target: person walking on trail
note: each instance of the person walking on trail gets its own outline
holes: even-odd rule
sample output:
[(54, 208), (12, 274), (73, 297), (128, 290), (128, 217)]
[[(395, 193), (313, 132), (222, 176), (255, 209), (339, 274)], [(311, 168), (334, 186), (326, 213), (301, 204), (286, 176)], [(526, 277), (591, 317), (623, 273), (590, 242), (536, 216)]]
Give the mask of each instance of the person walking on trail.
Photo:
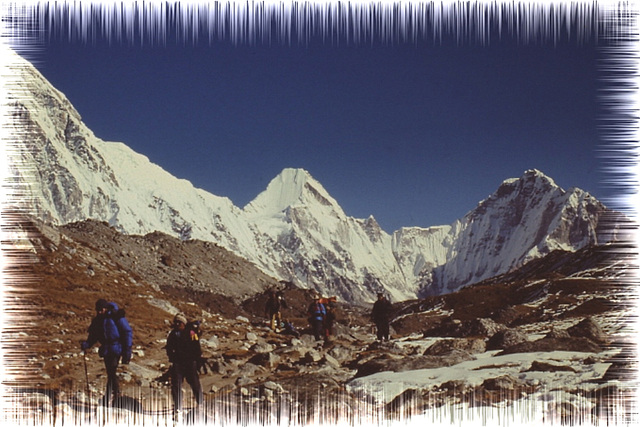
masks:
[(203, 395), (198, 373), (198, 363), (201, 358), (202, 353), (198, 333), (187, 320), (186, 315), (182, 313), (175, 314), (173, 322), (173, 328), (169, 334), (167, 339), (166, 350), (167, 355), (171, 364), (171, 392), (174, 405), (174, 414), (176, 415), (182, 410), (182, 386), (183, 380), (186, 380), (193, 392), (197, 404), (200, 406), (203, 400)]
[(329, 298), (321, 299), (321, 302), (325, 305), (326, 313), (324, 324), (324, 329), (323, 334), (326, 340), (329, 340), (334, 333), (334, 324), (336, 317), (336, 305), (337, 297), (331, 297)]
[(377, 300), (374, 304), (371, 314), (371, 317), (377, 328), (377, 339), (381, 341), (389, 341), (389, 322), (390, 324), (392, 305), (385, 297), (383, 293), (377, 293)]
[(320, 296), (315, 296), (313, 302), (309, 306), (307, 311), (309, 316), (308, 320), (312, 329), (314, 336), (317, 341), (321, 340), (323, 336), (324, 327), (324, 323), (326, 315), (326, 309), (324, 305), (320, 302)]
[(287, 308), (286, 302), (281, 292), (277, 292), (274, 290), (269, 290), (269, 296), (265, 308), (265, 314), (269, 317), (270, 321), (270, 327), (274, 332), (278, 332), (280, 325), (282, 321), (281, 310), (283, 308)]
[(106, 392), (104, 398), (104, 403), (108, 406), (115, 404), (120, 394), (117, 370), (119, 363), (127, 364), (131, 361), (132, 347), (132, 330), (125, 316), (124, 310), (119, 308), (115, 302), (109, 302), (104, 299), (99, 299), (95, 304), (96, 315), (93, 319), (88, 329), (88, 336), (86, 340), (81, 342), (81, 349), (85, 352), (95, 344), (100, 342), (99, 354), (104, 360), (107, 376)]

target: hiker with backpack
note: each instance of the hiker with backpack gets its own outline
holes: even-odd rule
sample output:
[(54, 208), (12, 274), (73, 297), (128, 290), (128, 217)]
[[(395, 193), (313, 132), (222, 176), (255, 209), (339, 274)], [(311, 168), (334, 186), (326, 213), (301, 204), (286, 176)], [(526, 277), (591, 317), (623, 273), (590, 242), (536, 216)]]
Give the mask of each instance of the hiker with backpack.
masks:
[(325, 305), (326, 313), (324, 324), (324, 329), (323, 334), (326, 340), (329, 340), (334, 333), (334, 324), (336, 317), (336, 308), (335, 304), (338, 298), (334, 297), (329, 297), (331, 298), (322, 299), (321, 302)]
[(187, 321), (186, 314), (179, 313), (174, 316), (173, 327), (167, 338), (166, 351), (169, 360), (172, 365), (170, 369), (171, 379), (171, 392), (174, 405), (174, 415), (176, 415), (181, 411), (182, 405), (182, 386), (183, 380), (186, 380), (193, 392), (197, 405), (200, 406), (203, 400), (203, 395), (198, 373), (198, 366), (202, 358), (202, 354), (198, 327), (195, 323)]
[(322, 339), (324, 328), (324, 323), (326, 315), (326, 310), (325, 306), (321, 303), (319, 295), (316, 295), (313, 302), (309, 306), (307, 311), (308, 317), (309, 322), (315, 338), (318, 341)]
[(125, 316), (124, 310), (119, 308), (117, 304), (100, 298), (95, 304), (96, 315), (93, 319), (88, 329), (88, 336), (86, 340), (81, 342), (81, 349), (85, 352), (97, 342), (101, 343), (99, 354), (104, 360), (107, 376), (106, 392), (104, 398), (105, 405), (110, 406), (117, 403), (120, 394), (117, 370), (119, 363), (127, 364), (131, 361), (132, 349), (132, 330)]
[(389, 300), (385, 298), (384, 293), (377, 293), (377, 300), (374, 304), (371, 314), (371, 317), (377, 328), (377, 339), (380, 341), (389, 341), (389, 326), (391, 318), (391, 314), (392, 306)]
[(279, 331), (279, 328), (282, 321), (281, 310), (283, 308), (287, 308), (287, 304), (281, 291), (277, 292), (274, 290), (270, 290), (268, 299), (265, 308), (265, 314), (269, 317), (270, 321), (270, 327), (272, 331), (277, 332)]

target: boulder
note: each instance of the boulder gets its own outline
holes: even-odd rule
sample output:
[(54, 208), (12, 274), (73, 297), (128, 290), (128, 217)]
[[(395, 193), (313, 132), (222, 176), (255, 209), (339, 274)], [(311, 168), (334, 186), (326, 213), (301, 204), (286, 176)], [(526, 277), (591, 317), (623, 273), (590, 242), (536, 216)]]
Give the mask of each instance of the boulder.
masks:
[(274, 369), (280, 361), (280, 356), (272, 352), (267, 353), (258, 353), (249, 359), (249, 362), (254, 364), (260, 366), (270, 369)]
[(238, 374), (241, 377), (250, 377), (255, 375), (261, 371), (262, 371), (262, 367), (250, 362), (248, 362), (241, 366), (240, 367)]
[(489, 318), (480, 318), (465, 323), (468, 331), (466, 336), (475, 336), (490, 337), (503, 330), (506, 328), (504, 325), (500, 324)]
[(472, 337), (489, 337), (506, 328), (504, 325), (500, 324), (489, 318), (482, 318), (463, 321), (456, 319), (446, 318), (439, 325), (425, 332), (425, 336), (455, 337), (459, 338)]
[(522, 387), (526, 385), (523, 381), (510, 375), (505, 375), (494, 378), (487, 379), (482, 383), (482, 387), (488, 390), (495, 391), (514, 390), (518, 388)]
[(386, 371), (397, 372), (401, 372), (424, 369), (431, 369), (456, 365), (464, 361), (473, 360), (474, 356), (467, 351), (459, 350), (454, 350), (447, 354), (439, 356), (432, 355), (414, 356), (410, 356), (394, 358), (379, 358), (368, 361), (358, 367), (356, 374), (354, 378), (358, 378)]
[(275, 350), (275, 346), (274, 345), (262, 342), (260, 342), (251, 346), (249, 349), (251, 352), (260, 354), (273, 352)]
[(579, 338), (572, 337), (563, 339), (553, 338), (543, 338), (539, 340), (523, 342), (506, 348), (497, 355), (520, 353), (537, 352), (566, 351), (573, 351), (582, 352), (599, 353), (601, 350), (600, 346), (587, 338)]
[(527, 336), (519, 330), (515, 329), (506, 329), (496, 333), (488, 340), (486, 350), (493, 350), (504, 349), (527, 341)]
[(442, 356), (451, 354), (457, 350), (464, 351), (472, 354), (477, 353), (483, 353), (486, 349), (486, 345), (483, 339), (473, 338), (456, 338), (452, 339), (446, 339), (438, 341), (425, 350), (424, 355)]
[(599, 324), (596, 323), (593, 319), (589, 318), (585, 318), (577, 324), (567, 329), (570, 336), (575, 337), (580, 337), (589, 339), (594, 342), (599, 343), (605, 343), (607, 340), (606, 334), (603, 331)]
[(319, 351), (312, 349), (310, 349), (301, 360), (304, 364), (311, 364), (320, 362), (323, 358), (323, 356)]

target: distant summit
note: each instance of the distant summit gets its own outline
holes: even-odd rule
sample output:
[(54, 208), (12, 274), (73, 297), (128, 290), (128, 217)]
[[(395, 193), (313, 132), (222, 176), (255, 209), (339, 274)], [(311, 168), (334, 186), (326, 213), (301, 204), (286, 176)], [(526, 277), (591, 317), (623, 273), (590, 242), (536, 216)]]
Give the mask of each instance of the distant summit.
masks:
[(285, 169), (271, 181), (264, 191), (242, 209), (233, 205), (229, 199), (211, 194), (173, 176), (124, 144), (102, 141), (87, 128), (69, 101), (24, 60), (18, 60), (14, 68), (16, 84), (11, 93), (12, 129), (21, 146), (9, 160), (15, 175), (15, 183), (29, 195), (18, 200), (19, 207), (52, 224), (63, 224), (90, 219), (104, 221), (121, 232), (141, 235), (158, 231), (183, 239), (214, 242), (247, 260), (272, 277), (348, 301), (362, 304), (374, 301), (376, 292), (384, 291), (397, 301), (429, 294), (447, 293), (476, 282), (508, 272), (524, 263), (557, 249), (572, 251), (588, 246), (606, 243), (614, 234), (603, 232), (603, 219), (610, 211), (588, 193), (578, 189), (564, 190), (537, 169), (528, 170), (519, 178), (505, 180), (496, 191), (462, 218), (451, 224), (425, 228), (406, 227), (389, 234), (380, 228), (374, 218), (360, 219), (347, 216), (336, 200), (305, 169)]
[(319, 182), (314, 179), (306, 170), (302, 169), (286, 168), (269, 183), (266, 190), (260, 194), (243, 209), (250, 214), (271, 215), (282, 212), (288, 208), (304, 205), (316, 204), (331, 207), (338, 211), (342, 211), (340, 207)]

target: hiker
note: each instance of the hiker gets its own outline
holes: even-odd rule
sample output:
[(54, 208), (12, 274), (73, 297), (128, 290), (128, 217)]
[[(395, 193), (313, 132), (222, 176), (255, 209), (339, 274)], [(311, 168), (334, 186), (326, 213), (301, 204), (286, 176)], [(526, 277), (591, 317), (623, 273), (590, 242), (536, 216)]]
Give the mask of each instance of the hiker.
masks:
[(326, 312), (323, 334), (325, 339), (329, 339), (332, 334), (333, 336), (333, 329), (334, 323), (336, 316), (336, 310), (335, 303), (337, 299), (335, 296), (330, 298), (320, 300), (325, 306)]
[(324, 323), (326, 314), (326, 310), (324, 305), (320, 301), (320, 296), (316, 295), (313, 302), (309, 306), (307, 312), (309, 316), (308, 319), (314, 335), (317, 341), (321, 340), (323, 335)]
[(389, 341), (389, 326), (391, 315), (391, 311), (392, 307), (390, 302), (385, 297), (383, 293), (377, 293), (377, 300), (374, 304), (371, 314), (371, 317), (377, 328), (377, 339), (381, 341)]
[(202, 353), (197, 328), (194, 324), (187, 321), (186, 315), (182, 313), (177, 313), (174, 318), (172, 331), (168, 335), (166, 347), (166, 352), (170, 362), (172, 365), (170, 370), (171, 378), (171, 390), (174, 407), (174, 415), (176, 415), (181, 411), (182, 405), (182, 385), (184, 379), (191, 386), (198, 407), (202, 402), (203, 398), (202, 390), (198, 374), (198, 364), (201, 358)]
[(281, 313), (281, 308), (287, 308), (286, 302), (281, 291), (277, 292), (273, 290), (269, 290), (269, 296), (265, 308), (265, 314), (269, 317), (270, 321), (270, 327), (274, 332), (278, 332), (282, 320)]
[(284, 324), (283, 329), (283, 334), (287, 335), (291, 335), (295, 337), (295, 338), (299, 338), (300, 334), (293, 324), (293, 323), (287, 320), (286, 320), (282, 323)]
[(95, 304), (96, 315), (93, 319), (88, 329), (88, 336), (86, 340), (81, 342), (81, 349), (85, 352), (97, 342), (100, 342), (99, 354), (104, 360), (107, 376), (106, 392), (104, 398), (104, 405), (109, 406), (116, 404), (120, 394), (118, 378), (116, 373), (119, 363), (127, 364), (131, 361), (132, 349), (132, 330), (127, 320), (123, 309), (119, 309), (116, 303), (100, 298)]

